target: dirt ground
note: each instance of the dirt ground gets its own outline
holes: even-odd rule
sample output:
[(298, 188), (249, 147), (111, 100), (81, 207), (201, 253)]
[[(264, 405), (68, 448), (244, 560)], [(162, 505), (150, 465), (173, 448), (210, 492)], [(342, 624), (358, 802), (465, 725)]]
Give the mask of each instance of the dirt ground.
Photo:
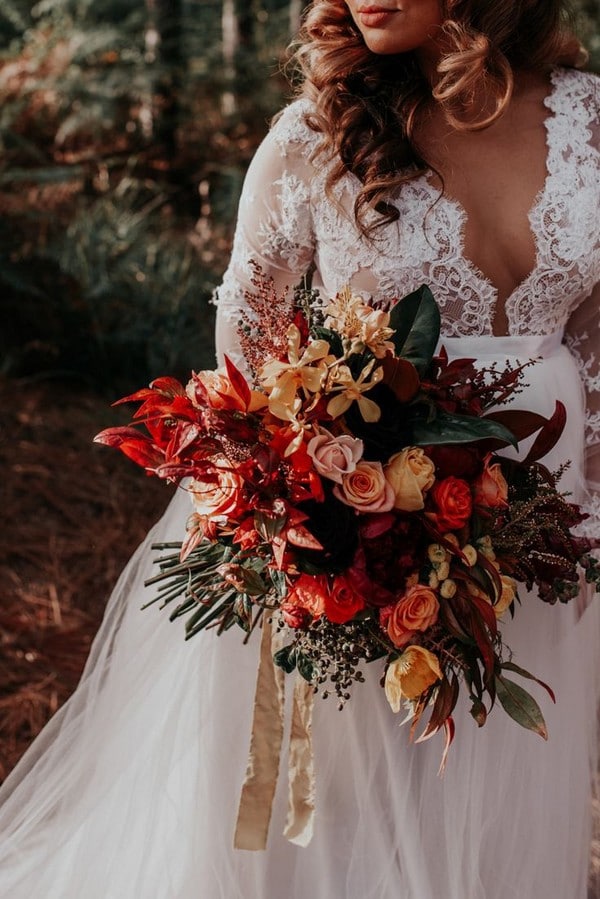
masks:
[[(4, 523), (0, 550), (0, 780), (6, 776), (43, 725), (75, 688), (109, 593), (125, 561), (170, 500), (170, 488), (144, 475), (117, 452), (92, 444), (93, 435), (103, 428), (124, 422), (128, 413), (110, 408), (110, 401), (78, 383), (39, 379), (0, 381), (0, 504)], [(589, 899), (600, 899), (600, 803), (595, 803), (595, 831), (590, 860)]]

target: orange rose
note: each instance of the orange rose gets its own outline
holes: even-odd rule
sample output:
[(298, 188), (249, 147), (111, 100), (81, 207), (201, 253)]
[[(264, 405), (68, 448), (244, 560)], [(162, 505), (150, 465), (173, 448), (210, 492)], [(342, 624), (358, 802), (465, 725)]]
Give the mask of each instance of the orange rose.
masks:
[(365, 601), (363, 596), (355, 590), (350, 579), (342, 574), (335, 578), (325, 601), (324, 613), (328, 620), (335, 623), (343, 624), (350, 620), (365, 607)]
[(437, 657), (424, 647), (414, 645), (407, 647), (400, 657), (389, 665), (385, 678), (385, 693), (393, 712), (399, 712), (403, 699), (413, 700), (419, 698), (422, 693), (443, 677)]
[(421, 584), (418, 584), (409, 588), (404, 595), (396, 604), (391, 612), (387, 624), (387, 632), (394, 645), (402, 648), (418, 631), (424, 631), (436, 622), (439, 610), (439, 603), (435, 594), (431, 589)]
[(437, 481), (431, 491), (430, 495), (436, 510), (430, 514), (441, 532), (461, 529), (470, 518), (472, 511), (472, 498), (469, 483), (452, 475), (440, 481)]
[(380, 462), (359, 461), (354, 471), (343, 475), (341, 484), (336, 484), (333, 491), (334, 495), (343, 502), (360, 512), (367, 513), (384, 512), (392, 510), (394, 499), (394, 495), (392, 487), (386, 479)]
[(474, 482), (474, 500), (476, 505), (492, 508), (499, 508), (508, 506), (508, 486), (501, 469), (500, 463), (489, 464), (489, 456), (485, 459), (484, 470)]
[(394, 491), (394, 507), (407, 512), (421, 510), (424, 506), (424, 493), (433, 486), (435, 479), (435, 468), (433, 463), (420, 447), (409, 447), (391, 457), (385, 469), (385, 474)]
[(200, 479), (193, 479), (189, 487), (194, 508), (199, 515), (216, 516), (227, 518), (232, 516), (244, 506), (243, 495), (244, 480), (225, 458), (217, 459), (211, 473), (212, 477), (207, 476), (206, 480)]
[(306, 613), (313, 619), (317, 619), (324, 613), (328, 592), (327, 578), (325, 575), (313, 576), (306, 574), (302, 574), (294, 583), (281, 606), (285, 617), (290, 626), (299, 626), (291, 623), (292, 619), (299, 617), (298, 613)]

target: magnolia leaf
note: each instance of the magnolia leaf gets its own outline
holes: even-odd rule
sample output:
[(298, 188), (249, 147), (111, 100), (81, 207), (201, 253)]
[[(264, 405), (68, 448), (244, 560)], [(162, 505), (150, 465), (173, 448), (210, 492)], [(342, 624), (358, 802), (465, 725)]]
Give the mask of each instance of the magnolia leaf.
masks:
[(292, 643), (291, 645), (286, 646), (274, 653), (273, 658), (274, 664), (288, 674), (293, 672), (295, 670), (297, 661), (296, 658), (296, 648)]
[(312, 683), (314, 679), (314, 665), (307, 656), (299, 652), (296, 655), (296, 662), (299, 673), (306, 682)]
[(413, 364), (420, 375), (424, 374), (430, 366), (439, 339), (440, 325), (440, 311), (430, 289), (424, 284), (418, 290), (406, 296), (395, 304), (390, 315), (390, 327), (394, 329), (392, 340), (397, 356), (407, 360)]
[(311, 336), (316, 340), (322, 340), (327, 342), (331, 353), (338, 358), (340, 358), (345, 354), (340, 336), (337, 332), (322, 326), (316, 326), (311, 329)]
[(537, 733), (547, 741), (548, 735), (547, 728), (540, 708), (535, 699), (524, 689), (514, 682), (501, 676), (496, 676), (496, 687), (498, 699), (508, 715), (520, 725)]
[(554, 703), (556, 702), (555, 694), (551, 687), (543, 681), (524, 669), (512, 662), (504, 662), (501, 666), (502, 670), (508, 670), (518, 674), (523, 677), (534, 681), (546, 690)]
[(468, 443), (493, 438), (500, 440), (505, 445), (509, 444), (516, 447), (517, 442), (513, 434), (502, 424), (486, 417), (476, 417), (450, 413), (438, 409), (430, 422), (424, 420), (415, 422), (412, 427), (412, 441), (415, 446)]

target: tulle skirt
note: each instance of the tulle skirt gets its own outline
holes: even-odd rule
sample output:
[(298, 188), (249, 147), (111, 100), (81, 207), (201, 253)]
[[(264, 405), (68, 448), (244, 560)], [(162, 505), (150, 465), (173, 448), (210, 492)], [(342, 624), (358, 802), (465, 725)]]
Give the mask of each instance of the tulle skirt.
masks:
[[(517, 662), (555, 687), (557, 705), (533, 685), (548, 725), (549, 741), (520, 728), (498, 706), (480, 731), (462, 704), (456, 711), (457, 734), (443, 778), (438, 776), (442, 738), (414, 746), (385, 700), (375, 662), (342, 712), (332, 700), (316, 699), (313, 728), (317, 783), (315, 833), (307, 849), (293, 845), (282, 837), (286, 808), (286, 779), (278, 785), (267, 850), (259, 853), (232, 848), (240, 792), (246, 769), (259, 647), (258, 635), (244, 647), (242, 632), (204, 633), (185, 643), (182, 621), (171, 623), (157, 606), (139, 611), (151, 596), (142, 583), (151, 573), (152, 542), (181, 539), (189, 508), (189, 499), (181, 490), (124, 571), (110, 601), (79, 688), (35, 742), (0, 792), (0, 897), (16, 899), (358, 899), (585, 899), (590, 832), (590, 793), (595, 760), (600, 634), (599, 599), (550, 608), (529, 594), (503, 632)], [(477, 338), (445, 341), (452, 355), (473, 356), (483, 361), (545, 357), (528, 375), (530, 387), (519, 399), (519, 405), (550, 414), (558, 396), (567, 404), (570, 421), (549, 462), (572, 461), (562, 485), (581, 499), (583, 446), (582, 390), (574, 362), (557, 338)]]

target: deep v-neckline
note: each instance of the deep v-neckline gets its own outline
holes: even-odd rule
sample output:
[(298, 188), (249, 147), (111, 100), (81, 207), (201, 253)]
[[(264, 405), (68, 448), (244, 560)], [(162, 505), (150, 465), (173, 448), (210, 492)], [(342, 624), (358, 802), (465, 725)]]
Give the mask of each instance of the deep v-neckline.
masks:
[[(547, 111), (543, 121), (546, 148), (545, 165), (545, 174), (543, 183), (534, 197), (526, 216), (530, 231), (535, 255), (533, 265), (525, 277), (517, 283), (505, 298), (501, 298), (499, 289), (490, 277), (471, 259), (465, 253), (466, 230), (469, 216), (464, 204), (456, 198), (440, 191), (431, 180), (436, 175), (430, 170), (424, 173), (421, 180), (423, 185), (432, 197), (432, 206), (444, 205), (454, 211), (454, 217), (459, 225), (456, 236), (456, 257), (468, 272), (471, 278), (487, 289), (491, 296), (490, 323), (492, 336), (503, 336), (510, 333), (510, 307), (519, 296), (527, 289), (539, 270), (541, 260), (540, 235), (534, 224), (541, 208), (547, 201), (550, 190), (552, 168), (551, 155), (553, 151), (550, 132), (550, 122), (555, 118), (554, 103), (558, 82), (556, 68), (550, 71), (549, 88), (542, 102)], [(507, 328), (506, 332), (496, 333), (494, 328), (501, 303), (505, 314)]]

